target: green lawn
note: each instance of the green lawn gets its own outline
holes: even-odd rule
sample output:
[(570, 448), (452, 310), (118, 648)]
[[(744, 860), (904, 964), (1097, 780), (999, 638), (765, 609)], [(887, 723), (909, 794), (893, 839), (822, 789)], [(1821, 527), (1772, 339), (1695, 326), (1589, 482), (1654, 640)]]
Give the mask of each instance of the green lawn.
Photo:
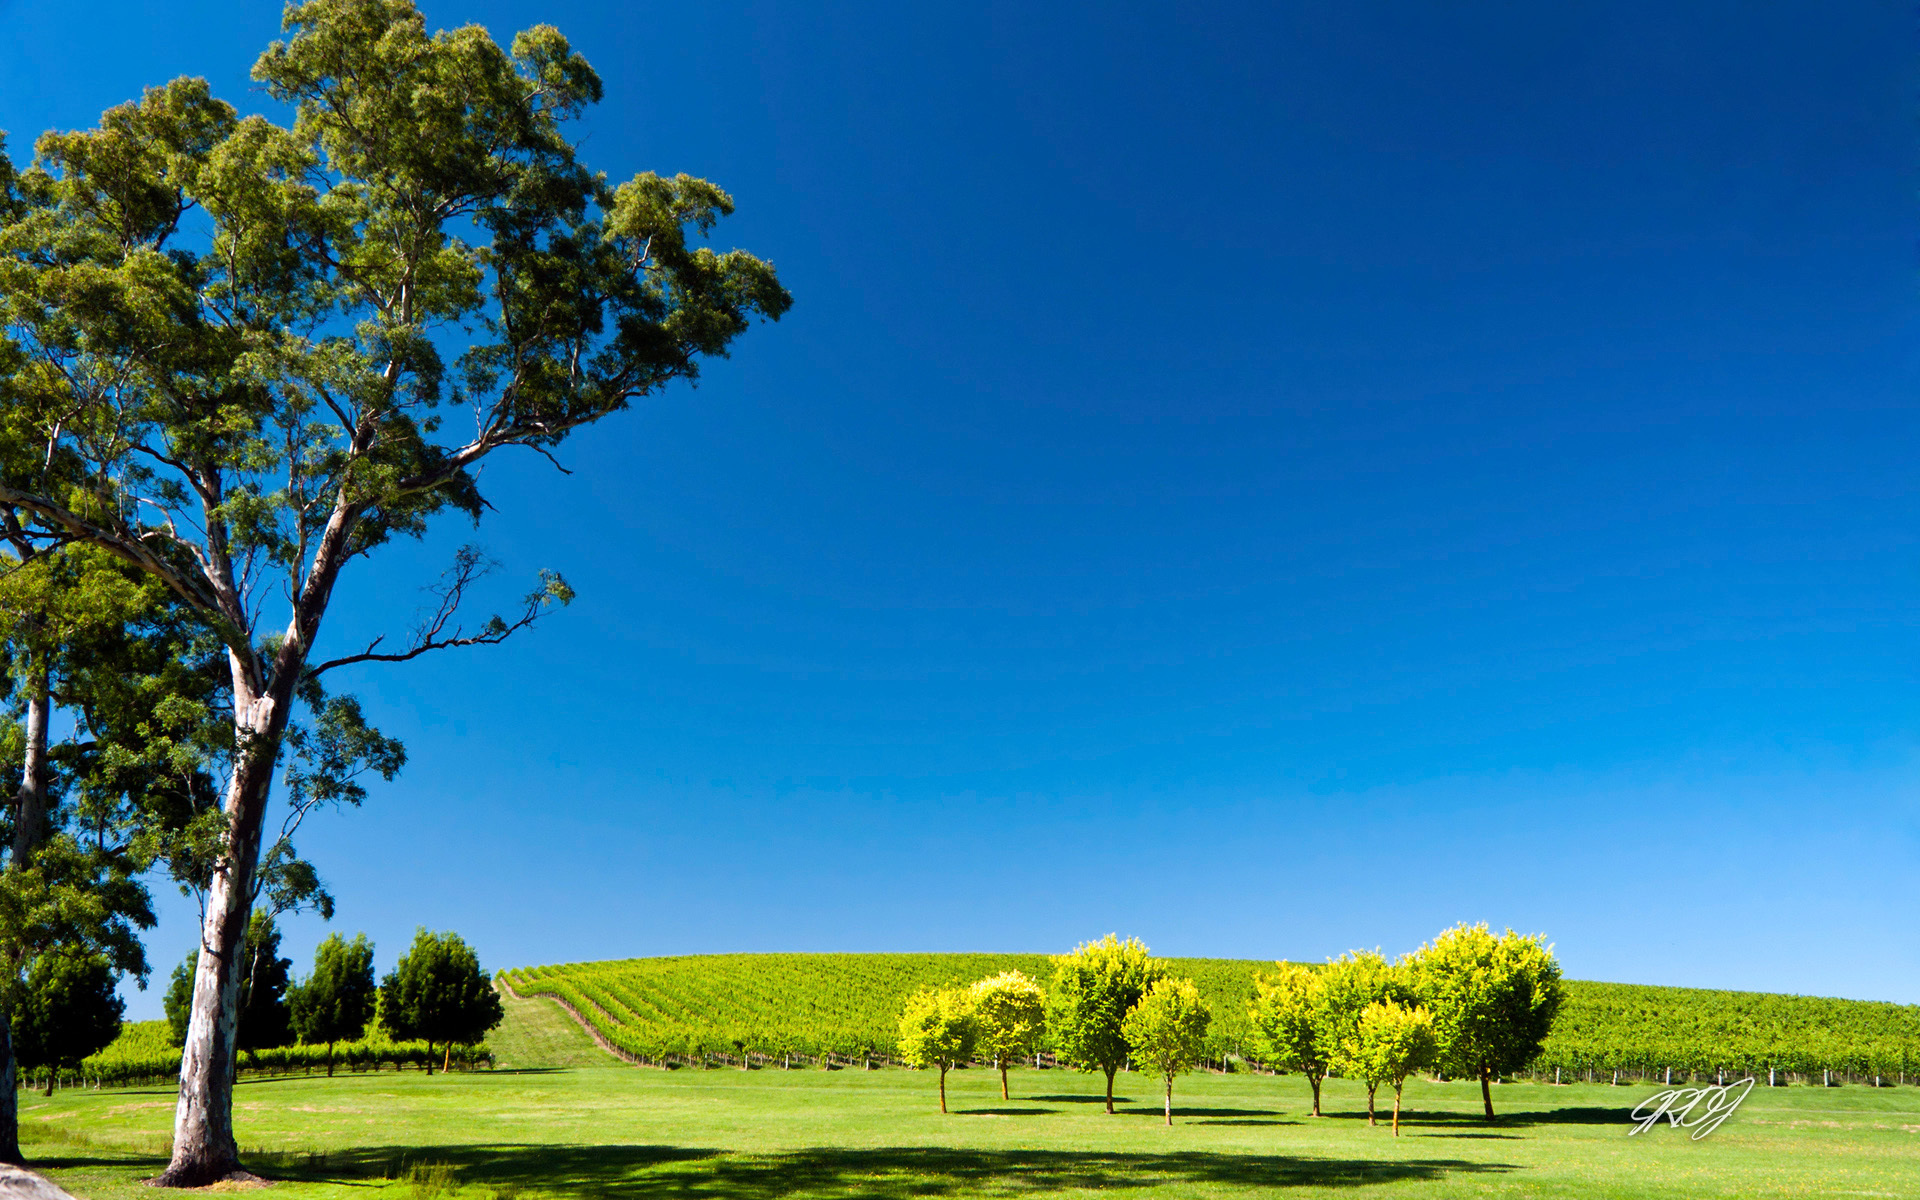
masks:
[[(1758, 1089), (1719, 1131), (1697, 1143), (1667, 1128), (1629, 1139), (1624, 1113), (1645, 1093), (1639, 1087), (1511, 1085), (1495, 1089), (1502, 1119), (1490, 1128), (1477, 1118), (1478, 1091), (1467, 1084), (1411, 1084), (1404, 1137), (1365, 1124), (1363, 1091), (1338, 1081), (1328, 1084), (1328, 1118), (1306, 1116), (1306, 1085), (1295, 1078), (1189, 1075), (1176, 1087), (1176, 1128), (1162, 1126), (1154, 1081), (1123, 1075), (1121, 1115), (1100, 1113), (1095, 1078), (1063, 1071), (1015, 1071), (1015, 1100), (1002, 1103), (992, 1072), (967, 1070), (950, 1077), (954, 1115), (937, 1113), (933, 1075), (900, 1071), (663, 1071), (610, 1065), (547, 1067), (540, 1062), (596, 1062), (577, 1033), (541, 1002), (519, 1002), (494, 1041), (508, 1070), (429, 1078), (418, 1073), (248, 1080), (239, 1087), (236, 1118), (252, 1165), (288, 1197), (428, 1200), (432, 1188), (405, 1179), (416, 1164), (450, 1165), (462, 1200), (515, 1196), (872, 1197), (1074, 1194), (1123, 1189), (1142, 1197), (1251, 1195), (1276, 1189), (1301, 1197), (1605, 1196), (1609, 1197), (1920, 1196), (1920, 1088)], [(132, 1089), (22, 1097), (22, 1133), (29, 1157), (69, 1189), (87, 1197), (153, 1197), (137, 1181), (161, 1167), (174, 1103), (169, 1089)]]

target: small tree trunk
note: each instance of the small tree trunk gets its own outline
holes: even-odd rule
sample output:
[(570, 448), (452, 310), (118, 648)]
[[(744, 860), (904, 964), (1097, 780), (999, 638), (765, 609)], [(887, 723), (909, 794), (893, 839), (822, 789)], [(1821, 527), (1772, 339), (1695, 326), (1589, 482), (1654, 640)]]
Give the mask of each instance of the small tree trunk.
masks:
[(426, 1045), (426, 1053), (424, 1057), (423, 1064), (424, 1069), (430, 1078), (433, 1073), (431, 1059), (431, 1041), (429, 1040)]
[(1165, 1099), (1164, 1104), (1166, 1124), (1170, 1127), (1174, 1124), (1171, 1114), (1171, 1098), (1173, 1083), (1173, 1074), (1170, 1070), (1165, 1077)]
[(1008, 1069), (1006, 1060), (1002, 1058), (998, 1060), (1002, 1090), (1003, 1101), (1010, 1099), (1008, 1079)]
[(1370, 1082), (1367, 1087), (1368, 1125), (1373, 1128), (1376, 1124), (1375, 1107), (1377, 1084)]
[(1316, 1074), (1308, 1074), (1312, 1092), (1312, 1116), (1316, 1118), (1322, 1116), (1321, 1105), (1321, 1088), (1323, 1076)]
[(1397, 1139), (1399, 1132), (1403, 1084), (1396, 1084), (1393, 1115), (1393, 1134)]
[(1114, 1114), (1113, 1092), (1115, 1073), (1115, 1067), (1107, 1067), (1106, 1072), (1106, 1089), (1105, 1110), (1107, 1114)]
[(1481, 1071), (1481, 1077), (1485, 1120), (1490, 1121), (1494, 1120), (1495, 1116), (1491, 1102), (1490, 1083), (1491, 1075), (1490, 1068), (1483, 1065)]
[(333, 1055), (334, 1043), (330, 1041), (327, 1044), (326, 1069), (327, 1077), (332, 1078), (334, 1074), (334, 1064)]
[(0, 1161), (17, 1166), (25, 1166), (18, 1142), (18, 1064), (12, 1049), (9, 1020), (4, 1010), (0, 1010)]
[(445, 1056), (443, 1062), (443, 1073), (450, 1072), (451, 1041), (446, 1044), (445, 1051)]
[(946, 1089), (946, 1076), (948, 1068), (947, 1064), (943, 1063), (939, 1067), (939, 1078), (940, 1110), (943, 1115), (948, 1112)]

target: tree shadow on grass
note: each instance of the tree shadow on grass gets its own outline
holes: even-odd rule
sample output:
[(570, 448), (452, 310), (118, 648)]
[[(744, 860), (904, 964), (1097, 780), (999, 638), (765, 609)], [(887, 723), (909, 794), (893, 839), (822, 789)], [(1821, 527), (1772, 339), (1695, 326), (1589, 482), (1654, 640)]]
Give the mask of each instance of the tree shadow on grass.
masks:
[[(1402, 1109), (1402, 1125), (1412, 1123), (1436, 1126), (1477, 1126), (1484, 1129), (1496, 1129), (1502, 1127), (1526, 1127), (1538, 1125), (1602, 1125), (1627, 1123), (1627, 1109), (1587, 1106), (1524, 1112), (1498, 1113), (1494, 1121), (1489, 1122), (1479, 1112), (1445, 1112)], [(1356, 1114), (1364, 1119), (1364, 1112)]]
[[(1037, 1095), (1025, 1098), (1039, 1102), (1105, 1104), (1105, 1094), (1068, 1094), (1066, 1095)], [(1115, 1104), (1132, 1103), (1131, 1097), (1116, 1095), (1113, 1098)]]
[[(1182, 1117), (1220, 1117), (1273, 1118), (1282, 1115), (1280, 1110), (1239, 1108), (1211, 1108), (1187, 1107), (1175, 1104), (1172, 1110), (1176, 1120)], [(1117, 1110), (1119, 1114), (1164, 1117), (1165, 1108), (1158, 1106), (1136, 1106)]]
[(988, 1108), (954, 1109), (952, 1114), (962, 1116), (1033, 1116), (1053, 1114), (1059, 1110), (1049, 1108), (1037, 1107), (1027, 1108), (998, 1107)]
[[(534, 1189), (565, 1195), (639, 1197), (711, 1197), (715, 1200), (785, 1200), (790, 1197), (855, 1195), (891, 1200), (969, 1194), (1015, 1181), (1022, 1192), (1105, 1189), (1147, 1189), (1165, 1186), (1354, 1187), (1408, 1181), (1434, 1181), (1453, 1174), (1494, 1174), (1516, 1170), (1516, 1166), (1443, 1159), (1385, 1161), (1262, 1154), (1179, 1153), (1157, 1154), (915, 1147), (859, 1149), (817, 1148), (762, 1155), (730, 1155), (717, 1150), (658, 1146), (448, 1146), (367, 1150), (358, 1154), (364, 1173), (390, 1176), (395, 1162), (448, 1163), (464, 1183)], [(296, 1169), (281, 1177), (349, 1181), (326, 1173), (306, 1176)]]

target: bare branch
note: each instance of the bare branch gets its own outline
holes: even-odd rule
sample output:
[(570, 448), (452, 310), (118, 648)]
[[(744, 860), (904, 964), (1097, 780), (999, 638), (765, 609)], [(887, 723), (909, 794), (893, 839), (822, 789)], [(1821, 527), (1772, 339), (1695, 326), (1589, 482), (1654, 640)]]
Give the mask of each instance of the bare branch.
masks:
[(311, 678), (342, 666), (366, 662), (404, 662), (433, 651), (457, 647), (498, 644), (534, 624), (556, 604), (569, 604), (573, 592), (556, 573), (542, 571), (540, 587), (525, 597), (520, 615), (512, 621), (495, 614), (478, 631), (470, 633), (453, 621), (469, 588), (496, 566), (475, 547), (467, 545), (458, 552), (454, 565), (443, 575), (441, 583), (429, 589), (438, 598), (434, 610), (415, 630), (411, 644), (404, 650), (385, 652), (379, 650), (385, 635), (374, 638), (362, 652), (327, 661), (309, 669)]

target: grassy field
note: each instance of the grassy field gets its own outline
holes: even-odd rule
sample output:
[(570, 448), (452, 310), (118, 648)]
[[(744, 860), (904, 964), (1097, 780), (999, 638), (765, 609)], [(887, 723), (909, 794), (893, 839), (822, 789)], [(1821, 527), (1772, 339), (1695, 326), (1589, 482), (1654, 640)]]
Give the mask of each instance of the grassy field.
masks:
[[(991, 1071), (961, 1071), (952, 1076), (953, 1116), (937, 1113), (932, 1075), (901, 1071), (662, 1071), (613, 1065), (545, 1001), (518, 1001), (493, 1039), (504, 1068), (470, 1075), (393, 1074), (248, 1080), (239, 1086), (236, 1118), (250, 1164), (287, 1197), (433, 1200), (449, 1167), (459, 1200), (510, 1200), (511, 1196), (914, 1197), (1070, 1195), (1121, 1190), (1143, 1198), (1252, 1196), (1277, 1190), (1300, 1197), (1664, 1197), (1907, 1196), (1920, 1194), (1920, 1088), (1759, 1088), (1719, 1131), (1697, 1143), (1665, 1128), (1629, 1139), (1625, 1117), (1641, 1089), (1514, 1084), (1495, 1089), (1502, 1119), (1490, 1128), (1476, 1117), (1477, 1091), (1467, 1084), (1411, 1084), (1404, 1137), (1365, 1124), (1363, 1092), (1338, 1080), (1328, 1084), (1328, 1118), (1309, 1118), (1303, 1081), (1241, 1075), (1189, 1075), (1176, 1087), (1176, 1127), (1161, 1125), (1155, 1083), (1136, 1074), (1121, 1077), (1122, 1114), (1100, 1113), (1095, 1078), (1064, 1071), (1015, 1071), (1015, 1100), (1001, 1102)], [(137, 1182), (162, 1165), (174, 1102), (168, 1089), (114, 1089), (22, 1097), (22, 1131), (29, 1157), (70, 1190), (94, 1198), (153, 1196)]]

